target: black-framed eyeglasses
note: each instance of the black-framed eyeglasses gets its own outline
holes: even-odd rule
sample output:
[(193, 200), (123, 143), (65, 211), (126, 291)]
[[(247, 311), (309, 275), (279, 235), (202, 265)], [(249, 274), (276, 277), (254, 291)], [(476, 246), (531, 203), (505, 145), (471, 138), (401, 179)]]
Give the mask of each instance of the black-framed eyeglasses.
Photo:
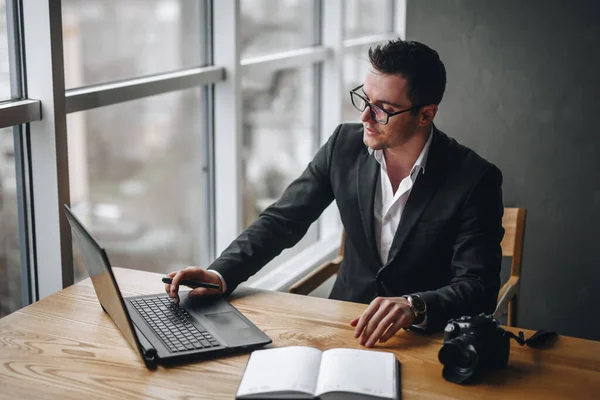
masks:
[(420, 105), (399, 111), (395, 112), (389, 112), (376, 105), (371, 103), (364, 97), (356, 91), (360, 89), (365, 85), (360, 85), (350, 91), (351, 99), (353, 105), (356, 109), (362, 113), (366, 109), (367, 105), (370, 109), (372, 117), (380, 124), (385, 125), (389, 122), (389, 118), (393, 116), (397, 115), (420, 108), (425, 105)]

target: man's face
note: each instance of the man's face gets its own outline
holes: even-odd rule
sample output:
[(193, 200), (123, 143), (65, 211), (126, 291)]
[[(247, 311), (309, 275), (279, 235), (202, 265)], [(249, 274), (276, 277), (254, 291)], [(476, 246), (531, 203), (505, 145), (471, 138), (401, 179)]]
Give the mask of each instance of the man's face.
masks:
[[(417, 115), (413, 115), (411, 111), (390, 117), (386, 125), (379, 124), (373, 117), (369, 107), (367, 107), (360, 117), (364, 127), (363, 138), (364, 144), (375, 150), (393, 148), (401, 145), (408, 141), (423, 124), (422, 111), (418, 110)], [(367, 73), (362, 90), (366, 99), (370, 102), (389, 112), (396, 112), (413, 107), (408, 97), (408, 82), (401, 74), (384, 74), (371, 70)]]

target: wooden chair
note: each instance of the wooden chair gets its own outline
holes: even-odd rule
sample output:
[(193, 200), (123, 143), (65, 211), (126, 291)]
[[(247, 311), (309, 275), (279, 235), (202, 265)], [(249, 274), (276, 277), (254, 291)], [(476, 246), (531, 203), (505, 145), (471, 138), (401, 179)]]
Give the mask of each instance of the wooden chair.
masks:
[[(504, 309), (508, 309), (508, 326), (514, 326), (516, 320), (517, 308), (517, 300), (519, 289), (521, 266), (523, 250), (526, 209), (522, 208), (505, 208), (502, 223), (505, 230), (505, 234), (501, 244), (503, 257), (511, 257), (512, 261), (511, 266), (511, 274), (509, 279), (502, 287), (499, 292), (497, 306), (496, 310), (494, 314), (497, 317)], [(342, 234), (342, 240), (339, 255), (334, 259), (321, 265), (314, 271), (290, 287), (289, 292), (292, 293), (306, 295), (312, 292), (332, 276), (338, 273), (343, 258), (344, 248), (344, 234)]]
[(508, 309), (507, 326), (515, 326), (517, 315), (517, 304), (520, 287), (521, 266), (523, 253), (526, 211), (526, 208), (505, 208), (502, 222), (505, 232), (501, 245), (502, 249), (502, 255), (505, 257), (511, 257), (511, 271), (509, 279), (502, 287), (499, 292), (496, 310), (494, 314), (496, 318), (502, 313), (504, 309)]

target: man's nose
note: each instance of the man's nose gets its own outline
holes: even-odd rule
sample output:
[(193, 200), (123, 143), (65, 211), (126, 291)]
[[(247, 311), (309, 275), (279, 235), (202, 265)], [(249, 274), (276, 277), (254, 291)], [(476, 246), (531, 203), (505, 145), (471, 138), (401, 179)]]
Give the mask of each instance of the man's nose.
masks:
[(361, 115), (360, 120), (363, 122), (372, 122), (373, 120), (373, 116), (371, 110), (369, 106), (366, 106)]

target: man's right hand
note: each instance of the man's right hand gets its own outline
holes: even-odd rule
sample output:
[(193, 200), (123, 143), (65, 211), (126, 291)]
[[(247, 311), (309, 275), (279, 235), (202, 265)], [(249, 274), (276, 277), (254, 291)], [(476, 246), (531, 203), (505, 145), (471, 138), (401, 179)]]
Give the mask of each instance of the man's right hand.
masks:
[[(209, 283), (213, 283), (221, 286), (221, 281), (218, 275), (211, 271), (203, 269), (199, 267), (189, 266), (187, 268), (167, 274), (168, 278), (172, 278), (172, 284), (165, 284), (165, 290), (169, 296), (173, 299), (175, 303), (179, 303), (179, 298), (178, 294), (179, 286), (179, 282), (183, 279), (187, 279), (196, 280)], [(219, 290), (215, 289), (201, 288), (196, 288), (189, 292), (188, 297), (205, 296), (209, 296), (218, 294)]]

